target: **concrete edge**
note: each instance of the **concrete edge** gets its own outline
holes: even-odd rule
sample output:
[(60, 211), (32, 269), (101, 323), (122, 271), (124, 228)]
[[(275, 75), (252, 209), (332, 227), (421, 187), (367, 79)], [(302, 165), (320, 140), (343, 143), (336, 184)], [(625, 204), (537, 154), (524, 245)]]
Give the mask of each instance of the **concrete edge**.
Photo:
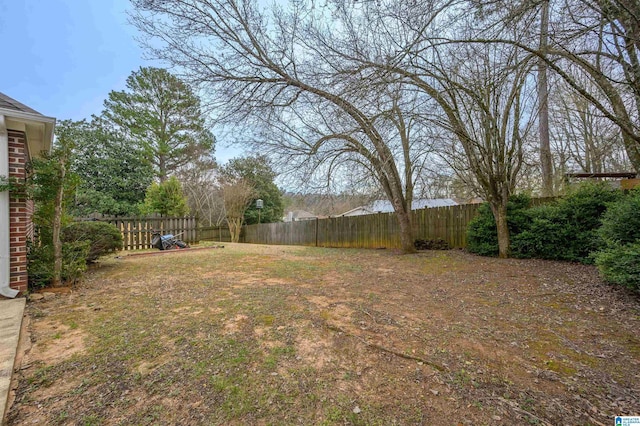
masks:
[(16, 361), (16, 356), (21, 333), (25, 307), (26, 307), (26, 298), (0, 300), (0, 416), (1, 424), (5, 425), (5, 416), (9, 409), (9, 396), (11, 388), (11, 383)]

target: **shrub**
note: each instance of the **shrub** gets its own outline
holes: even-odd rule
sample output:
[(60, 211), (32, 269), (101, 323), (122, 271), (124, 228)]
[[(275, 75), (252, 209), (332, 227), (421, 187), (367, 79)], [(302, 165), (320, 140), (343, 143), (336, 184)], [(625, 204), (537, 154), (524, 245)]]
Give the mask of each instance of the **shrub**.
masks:
[[(495, 220), (489, 204), (486, 203), (479, 207), (478, 216), (470, 222), (467, 231), (467, 250), (473, 253), (485, 256), (496, 256), (498, 253), (498, 245), (497, 232)], [(507, 205), (507, 217), (509, 230), (511, 235), (517, 234), (527, 227), (529, 220), (526, 210), (530, 205), (531, 201), (530, 197), (523, 194), (519, 194), (511, 197)]]
[(108, 253), (122, 249), (123, 242), (121, 232), (113, 225), (105, 222), (93, 221), (87, 221), (85, 222), (76, 222), (64, 228), (62, 238), (63, 242), (71, 243), (85, 240), (90, 242), (90, 249), (86, 258), (86, 262), (91, 262)]
[(63, 244), (63, 255), (62, 280), (66, 282), (75, 281), (80, 278), (87, 268), (87, 259), (90, 255), (91, 247), (91, 241), (78, 241)]
[(605, 182), (597, 182), (595, 183), (585, 183), (577, 187), (561, 200), (560, 204), (566, 212), (569, 224), (579, 230), (594, 230), (600, 227), (602, 217), (607, 209), (608, 205), (621, 199), (624, 194), (618, 190), (613, 190), (609, 184)]
[(187, 214), (189, 210), (187, 199), (183, 192), (182, 185), (174, 175), (164, 182), (158, 183), (153, 182), (147, 190), (144, 203), (142, 210), (144, 214), (158, 213), (162, 215), (175, 216), (182, 216)]
[(417, 239), (414, 241), (414, 245), (417, 250), (449, 250), (451, 248), (447, 242), (441, 239), (432, 239), (428, 240), (422, 239)]
[[(529, 208), (530, 201), (528, 197), (512, 196), (508, 206), (507, 213), (511, 242), (511, 255), (515, 257), (551, 259), (592, 263), (594, 258), (590, 255), (605, 245), (597, 231), (601, 223), (601, 219), (609, 204), (621, 198), (622, 192), (612, 190), (608, 183), (587, 183), (579, 186), (556, 203)], [(494, 220), (488, 205), (481, 207), (478, 217), (469, 224), (468, 233), (468, 250), (477, 254), (493, 256), (498, 253), (497, 233)]]
[(53, 248), (50, 246), (38, 246), (29, 241), (27, 244), (27, 266), (29, 285), (29, 289), (36, 289), (44, 287), (50, 283), (53, 277)]
[(640, 290), (640, 190), (636, 190), (617, 202), (611, 204), (602, 219), (602, 226), (598, 232), (607, 247), (595, 254), (595, 262), (603, 278), (610, 283), (620, 285), (636, 290)]
[(579, 186), (555, 204), (532, 208), (527, 212), (530, 222), (528, 226), (523, 232), (512, 237), (512, 252), (515, 257), (538, 258), (593, 263), (591, 254), (603, 247), (603, 242), (598, 233), (598, 229), (601, 224), (601, 219), (609, 204), (619, 199), (623, 193), (619, 191), (614, 191), (607, 183), (587, 183)]
[[(50, 284), (53, 278), (53, 247), (49, 245), (45, 245), (37, 246), (28, 241), (27, 265), (29, 284), (29, 289), (35, 289), (42, 288)], [(64, 243), (62, 249), (63, 255), (61, 277), (65, 282), (78, 280), (86, 269), (86, 260), (90, 250), (90, 241), (79, 241), (81, 242)]]
[(530, 209), (526, 212), (529, 221), (528, 226), (524, 227), (520, 233), (511, 235), (511, 249), (513, 257), (556, 259), (560, 248), (566, 245), (566, 241), (570, 236), (565, 225), (566, 219), (563, 209), (556, 204), (537, 206)]
[(606, 281), (610, 283), (624, 286), (637, 291), (640, 290), (640, 242), (620, 245), (602, 250), (595, 255), (595, 262), (601, 274)]
[(599, 231), (600, 237), (609, 244), (623, 244), (632, 243), (640, 241), (640, 189), (637, 189), (617, 202), (610, 204), (606, 212), (602, 218), (602, 226)]

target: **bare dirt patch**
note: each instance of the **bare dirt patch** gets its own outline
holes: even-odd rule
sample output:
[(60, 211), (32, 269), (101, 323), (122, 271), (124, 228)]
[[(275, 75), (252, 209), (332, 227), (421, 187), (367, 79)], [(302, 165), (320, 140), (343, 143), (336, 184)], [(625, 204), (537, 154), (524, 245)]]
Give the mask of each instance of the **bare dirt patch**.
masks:
[(614, 415), (638, 415), (640, 395), (640, 302), (637, 296), (601, 283), (593, 267), (557, 262), (490, 259), (455, 251), (400, 255), (394, 252), (270, 246), (230, 245), (224, 249), (107, 261), (89, 273), (86, 282), (71, 292), (28, 304), (34, 344), (20, 373), (15, 402), (9, 413), (9, 424), (179, 424), (188, 425), (211, 424), (373, 424), (472, 425), (485, 424), (610, 424)]
[(42, 362), (49, 364), (57, 364), (68, 359), (76, 353), (81, 352), (85, 350), (84, 342), (86, 337), (85, 333), (81, 330), (77, 329), (72, 329), (68, 326), (55, 321), (43, 321), (39, 326), (32, 336), (34, 342), (29, 353), (23, 358), (23, 363), (29, 364)]

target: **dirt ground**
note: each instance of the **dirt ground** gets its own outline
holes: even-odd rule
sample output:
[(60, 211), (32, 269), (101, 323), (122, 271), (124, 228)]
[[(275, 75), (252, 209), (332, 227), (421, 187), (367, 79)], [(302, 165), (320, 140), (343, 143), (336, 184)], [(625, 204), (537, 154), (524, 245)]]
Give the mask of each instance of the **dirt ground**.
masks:
[(8, 424), (117, 425), (209, 425), (344, 425), (611, 425), (615, 415), (640, 415), (640, 299), (634, 294), (602, 284), (594, 267), (549, 261), (482, 258), (459, 251), (429, 251), (407, 256), (386, 250), (352, 250), (229, 244), (226, 248), (106, 260), (90, 271), (85, 281), (69, 291), (28, 303), (31, 346), (23, 357), (14, 404), (8, 413)]

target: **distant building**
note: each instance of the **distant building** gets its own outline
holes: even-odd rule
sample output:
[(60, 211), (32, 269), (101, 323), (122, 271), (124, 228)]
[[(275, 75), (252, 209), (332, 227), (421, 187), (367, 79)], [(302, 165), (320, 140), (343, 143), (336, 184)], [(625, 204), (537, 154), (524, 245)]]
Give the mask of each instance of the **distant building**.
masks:
[[(412, 210), (417, 210), (427, 208), (443, 207), (452, 206), (458, 205), (458, 203), (452, 199), (448, 198), (444, 198), (442, 199), (419, 199), (413, 200), (412, 205)], [(394, 212), (394, 208), (389, 200), (375, 200), (369, 208), (372, 212), (377, 213), (389, 213)]]
[(307, 211), (301, 210), (295, 210), (287, 213), (283, 218), (283, 222), (289, 222), (309, 220), (313, 220), (319, 218), (319, 216)]
[(365, 206), (360, 206), (355, 208), (338, 215), (336, 216), (357, 216), (362, 215), (373, 214), (374, 212), (367, 207)]
[[(371, 205), (365, 206), (360, 206), (343, 213), (335, 216), (355, 216), (380, 213), (390, 213), (394, 212), (391, 202), (387, 200), (376, 200)], [(413, 200), (412, 205), (412, 210), (417, 210), (427, 208), (441, 207), (458, 205), (459, 203), (452, 199), (448, 198), (446, 199), (421, 199)]]
[(459, 198), (455, 198), (454, 201), (456, 201), (459, 205), (468, 204), (480, 204), (486, 202), (480, 197), (475, 197), (471, 198), (467, 198), (465, 199)]

